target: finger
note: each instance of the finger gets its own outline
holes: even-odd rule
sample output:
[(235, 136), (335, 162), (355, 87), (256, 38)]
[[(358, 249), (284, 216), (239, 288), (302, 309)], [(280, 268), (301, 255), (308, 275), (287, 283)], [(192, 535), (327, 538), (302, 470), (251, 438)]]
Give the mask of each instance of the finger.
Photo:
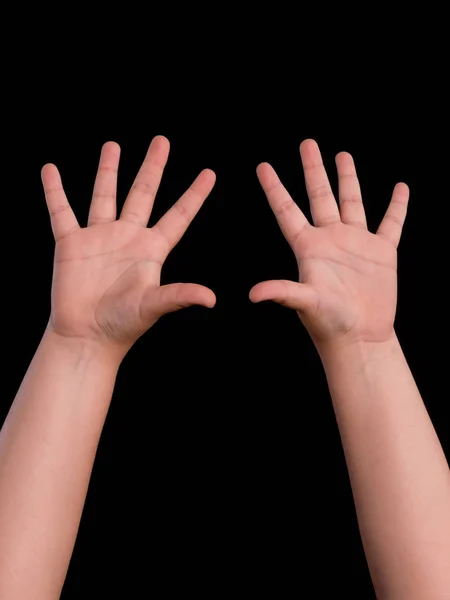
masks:
[(116, 197), (117, 179), (120, 151), (120, 146), (114, 142), (106, 142), (102, 149), (94, 187), (88, 220), (88, 226), (102, 223), (113, 222), (116, 218)]
[(299, 311), (311, 311), (317, 308), (318, 299), (316, 291), (309, 285), (287, 280), (271, 280), (256, 284), (250, 291), (249, 297), (251, 301), (257, 303), (263, 301), (270, 300)]
[(377, 234), (387, 239), (397, 248), (399, 243), (404, 223), (406, 218), (409, 196), (409, 187), (404, 183), (398, 183), (395, 187), (393, 193), (392, 198), (386, 213), (377, 231)]
[(353, 159), (349, 153), (342, 152), (336, 155), (336, 164), (338, 173), (339, 193), (339, 202), (341, 219), (343, 223), (356, 226), (362, 228), (367, 228), (367, 223), (358, 179)]
[(54, 235), (55, 241), (57, 241), (79, 229), (80, 227), (74, 214), (69, 204), (63, 188), (61, 178), (58, 170), (56, 166), (52, 164), (47, 164), (42, 168), (41, 175), (47, 205), (50, 215), (52, 230)]
[(257, 176), (280, 227), (288, 243), (292, 246), (305, 227), (309, 225), (308, 221), (302, 211), (293, 200), (281, 182), (272, 166), (267, 163), (261, 163), (257, 169)]
[(160, 232), (164, 237), (168, 244), (168, 253), (177, 244), (196, 215), (213, 188), (216, 178), (215, 173), (209, 169), (205, 169), (198, 176), (189, 188), (161, 219), (158, 222), (153, 228)]
[(148, 223), (156, 194), (159, 187), (163, 172), (168, 158), (170, 146), (169, 141), (163, 136), (156, 136), (152, 141), (149, 147), (147, 154), (128, 195), (121, 212), (120, 219), (129, 221), (146, 227)]
[(211, 308), (215, 305), (216, 301), (215, 294), (208, 288), (202, 285), (194, 284), (177, 283), (162, 286), (158, 288), (156, 295), (153, 288), (151, 289), (148, 298), (144, 297), (141, 307), (142, 318), (150, 322), (166, 313), (175, 311), (193, 305), (199, 305)]
[(340, 221), (340, 214), (323, 163), (320, 151), (316, 142), (311, 139), (306, 139), (300, 146), (300, 151), (303, 167), (306, 187), (310, 203), (313, 220), (315, 225), (322, 226)]

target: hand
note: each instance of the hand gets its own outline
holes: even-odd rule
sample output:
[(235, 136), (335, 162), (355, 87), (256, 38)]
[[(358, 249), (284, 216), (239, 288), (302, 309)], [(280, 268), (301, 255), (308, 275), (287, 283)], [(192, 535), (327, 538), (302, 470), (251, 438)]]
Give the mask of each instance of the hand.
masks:
[(336, 156), (339, 184), (340, 211), (333, 195), (317, 144), (312, 140), (305, 140), (300, 147), (306, 185), (315, 227), (311, 225), (281, 183), (272, 167), (266, 163), (260, 164), (256, 172), (280, 226), (296, 257), (299, 269), (299, 283), (279, 280), (262, 282), (251, 288), (250, 297), (253, 302), (272, 300), (296, 310), (316, 345), (338, 342), (368, 341), (379, 342), (389, 339), (393, 335), (397, 295), (397, 248), (406, 215), (409, 191), (403, 182), (396, 185), (388, 210), (376, 234), (368, 231), (359, 185), (352, 157), (344, 151)]
[(203, 170), (187, 191), (151, 229), (147, 225), (169, 152), (169, 143), (166, 138), (159, 136), (153, 139), (145, 159), (124, 204), (120, 217), (116, 221), (116, 187), (120, 148), (116, 143), (107, 142), (102, 150), (86, 229), (80, 227), (65, 195), (58, 170), (54, 165), (45, 165), (42, 171), (42, 179), (56, 244), (52, 291), (52, 307), (49, 325), (54, 332), (67, 338), (81, 338), (128, 350), (132, 343), (156, 322), (165, 313), (196, 304), (211, 308), (215, 303), (215, 295), (209, 288), (193, 284), (173, 284), (160, 286), (161, 268), (168, 254), (178, 242), (210, 192), (215, 182), (215, 174), (209, 170)]

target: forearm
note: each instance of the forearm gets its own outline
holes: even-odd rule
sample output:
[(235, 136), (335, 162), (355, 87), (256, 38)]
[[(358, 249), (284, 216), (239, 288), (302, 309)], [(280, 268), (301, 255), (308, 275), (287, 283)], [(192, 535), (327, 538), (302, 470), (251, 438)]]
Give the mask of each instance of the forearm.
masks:
[(33, 359), (15, 399), (0, 434), (0, 597), (5, 600), (47, 600), (59, 598), (76, 536), (98, 443), (111, 398), (119, 361), (85, 343), (64, 340), (47, 330)]
[(430, 600), (447, 597), (450, 592), (450, 475), (446, 459), (396, 337), (384, 344), (355, 344), (347, 348), (319, 349), (326, 373), (347, 462), (364, 548), (375, 587), (380, 598), (398, 600)]

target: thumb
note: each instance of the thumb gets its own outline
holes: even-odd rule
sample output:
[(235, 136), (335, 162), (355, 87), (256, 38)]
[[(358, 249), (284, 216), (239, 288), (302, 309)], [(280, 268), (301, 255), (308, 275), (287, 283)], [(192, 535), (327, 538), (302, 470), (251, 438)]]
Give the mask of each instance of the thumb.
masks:
[(287, 280), (271, 280), (256, 284), (250, 291), (249, 296), (252, 302), (257, 303), (262, 301), (269, 300), (279, 303), (286, 307), (294, 309), (298, 311), (308, 311), (313, 310), (317, 307), (318, 299), (317, 292), (309, 285)]
[(154, 289), (149, 290), (149, 294), (143, 300), (141, 307), (141, 312), (143, 319), (159, 318), (166, 313), (171, 312), (193, 305), (201, 305), (212, 309), (216, 302), (215, 294), (208, 288), (202, 285), (194, 284), (177, 283), (158, 287), (155, 291)]

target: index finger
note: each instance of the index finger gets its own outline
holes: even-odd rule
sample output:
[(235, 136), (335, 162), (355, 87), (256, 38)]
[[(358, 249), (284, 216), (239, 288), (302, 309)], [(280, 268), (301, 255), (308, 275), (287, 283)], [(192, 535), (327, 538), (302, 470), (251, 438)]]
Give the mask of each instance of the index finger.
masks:
[(209, 169), (204, 169), (197, 177), (188, 189), (170, 209), (160, 219), (154, 226), (164, 237), (168, 244), (169, 252), (178, 243), (210, 193), (215, 183), (216, 177), (215, 173)]
[(261, 163), (257, 168), (257, 176), (280, 227), (288, 243), (292, 246), (300, 233), (309, 223), (302, 211), (293, 200), (281, 182), (272, 166), (267, 163)]
[(47, 164), (42, 168), (41, 175), (46, 201), (50, 216), (55, 242), (80, 228), (77, 220), (70, 206), (64, 191), (60, 175), (56, 166), (52, 164)]

